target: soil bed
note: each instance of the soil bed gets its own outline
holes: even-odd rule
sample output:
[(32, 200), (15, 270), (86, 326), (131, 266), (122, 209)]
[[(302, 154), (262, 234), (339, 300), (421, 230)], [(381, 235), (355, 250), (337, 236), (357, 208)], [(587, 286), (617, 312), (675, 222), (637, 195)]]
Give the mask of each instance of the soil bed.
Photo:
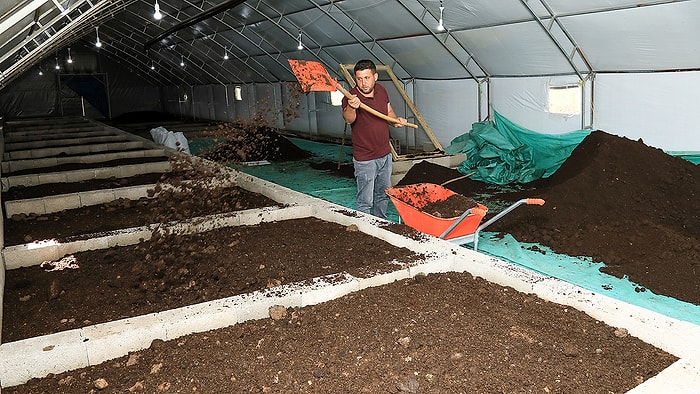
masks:
[(155, 340), (149, 348), (99, 365), (34, 380), (25, 385), (2, 390), (8, 393), (78, 393), (99, 392), (95, 385), (107, 383), (106, 392), (303, 393), (528, 393), (606, 394), (626, 392), (674, 362), (675, 358), (618, 330), (595, 321), (583, 313), (474, 278), (467, 274), (448, 273), (421, 277), (363, 291), (316, 306), (278, 311), (275, 318), (243, 323), (227, 328), (189, 336), (166, 342)]
[[(368, 265), (373, 272), (390, 271), (403, 267), (391, 261), (410, 263), (419, 257), (406, 248), (397, 248), (383, 241), (353, 229), (311, 218), (221, 229), (189, 236), (166, 235), (137, 245), (74, 253), (79, 268), (49, 271), (39, 266), (21, 268), (7, 272), (5, 298), (3, 341), (12, 341), (98, 323), (160, 311), (304, 280), (345, 271), (357, 276), (365, 276)], [(308, 230), (299, 233), (300, 227)]]
[[(280, 204), (264, 196), (233, 186), (212, 191), (203, 189), (180, 193), (166, 193), (152, 199), (144, 198), (137, 200), (121, 199), (108, 203), (74, 209), (43, 215), (13, 215), (12, 219), (4, 221), (5, 244), (9, 246), (31, 242), (36, 240), (53, 239), (64, 241), (69, 237), (85, 234), (101, 233), (115, 230), (140, 226), (168, 221), (240, 210), (276, 206)], [(215, 194), (217, 199), (207, 198), (207, 194)]]
[(150, 174), (137, 175), (124, 178), (111, 177), (106, 179), (95, 179), (87, 181), (44, 184), (35, 186), (16, 186), (11, 188), (7, 191), (2, 193), (2, 198), (6, 201), (26, 199), (89, 191), (141, 185), (156, 184), (162, 177), (163, 173), (148, 173)]

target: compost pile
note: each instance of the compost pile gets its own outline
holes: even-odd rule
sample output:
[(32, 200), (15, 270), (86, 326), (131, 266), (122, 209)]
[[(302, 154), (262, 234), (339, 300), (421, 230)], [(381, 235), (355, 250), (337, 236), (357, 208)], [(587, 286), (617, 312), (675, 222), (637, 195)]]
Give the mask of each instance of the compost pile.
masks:
[[(573, 256), (587, 256), (606, 264), (602, 271), (618, 277), (628, 276), (629, 280), (639, 285), (638, 291), (648, 290), (695, 304), (700, 304), (700, 284), (697, 266), (700, 261), (700, 167), (637, 141), (596, 130), (583, 140), (557, 172), (547, 179), (507, 190), (467, 179), (451, 182), (445, 186), (490, 207), (498, 200), (513, 202), (528, 197), (544, 198), (545, 206), (519, 208), (490, 226), (487, 230), (512, 234), (518, 241), (542, 244), (556, 252)], [(406, 184), (425, 182), (439, 183), (461, 176), (456, 170), (422, 162), (415, 166), (399, 183)], [(497, 210), (490, 210), (489, 215), (496, 214)]]

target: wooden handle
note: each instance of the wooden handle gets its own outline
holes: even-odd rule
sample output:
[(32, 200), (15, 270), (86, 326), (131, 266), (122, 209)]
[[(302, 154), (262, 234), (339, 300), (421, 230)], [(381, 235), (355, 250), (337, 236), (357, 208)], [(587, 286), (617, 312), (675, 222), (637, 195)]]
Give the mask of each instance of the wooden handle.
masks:
[[(399, 119), (394, 118), (386, 115), (372, 108), (361, 102), (360, 108), (369, 112), (374, 115), (383, 119), (391, 122), (395, 124), (399, 124), (400, 123)], [(345, 89), (339, 84), (337, 84), (336, 89), (342, 93), (349, 99), (353, 96), (349, 91)], [(415, 124), (411, 123), (407, 123), (406, 126), (417, 129), (419, 127)]]

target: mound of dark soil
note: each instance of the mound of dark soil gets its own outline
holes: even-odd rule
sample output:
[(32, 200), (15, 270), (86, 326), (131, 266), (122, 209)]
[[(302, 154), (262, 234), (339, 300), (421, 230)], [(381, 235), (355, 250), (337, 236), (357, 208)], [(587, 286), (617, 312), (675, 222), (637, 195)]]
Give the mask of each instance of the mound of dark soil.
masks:
[(206, 132), (215, 137), (215, 144), (209, 149), (203, 152), (200, 156), (213, 161), (226, 164), (265, 160), (272, 161), (284, 161), (305, 159), (311, 157), (310, 153), (299, 148), (273, 128), (265, 126), (255, 126), (235, 123), (219, 124), (216, 129)]
[[(575, 256), (587, 256), (606, 264), (604, 271), (618, 277), (627, 275), (630, 280), (657, 293), (700, 305), (700, 271), (697, 266), (700, 262), (700, 167), (680, 158), (671, 156), (642, 142), (612, 135), (602, 131), (596, 131), (584, 139), (558, 171), (549, 178), (525, 185), (515, 185), (508, 189), (491, 186), (465, 179), (448, 183), (446, 187), (489, 206), (489, 202), (483, 200), (483, 193), (492, 194), (494, 200), (516, 201), (521, 198), (534, 197), (543, 198), (546, 202), (543, 207), (518, 209), (510, 213), (491, 226), (488, 230), (510, 233), (520, 241), (541, 243), (559, 253)], [(440, 183), (461, 176), (457, 171), (423, 162), (413, 168), (400, 183), (404, 184), (425, 182)]]

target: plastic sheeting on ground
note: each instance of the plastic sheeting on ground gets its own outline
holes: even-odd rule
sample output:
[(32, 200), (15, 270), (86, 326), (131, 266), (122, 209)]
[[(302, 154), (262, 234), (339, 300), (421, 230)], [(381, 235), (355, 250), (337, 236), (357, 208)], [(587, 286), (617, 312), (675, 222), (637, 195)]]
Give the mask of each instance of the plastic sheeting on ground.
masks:
[(573, 150), (584, 138), (590, 134), (591, 130), (578, 130), (563, 134), (552, 135), (539, 133), (520, 127), (494, 111), (495, 122), (488, 121), (474, 123), (470, 132), (455, 138), (445, 150), (447, 154), (466, 153), (467, 159), (456, 169), (464, 174), (472, 174), (471, 179), (488, 183), (502, 185), (514, 183), (526, 183), (552, 175), (570, 155)]
[(521, 243), (509, 234), (501, 234), (482, 232), (479, 239), (479, 252), (488, 254), (540, 273), (577, 285), (588, 290), (681, 320), (700, 325), (700, 306), (655, 293), (631, 281), (626, 277), (618, 278), (600, 271), (604, 264), (594, 262), (591, 258), (570, 256), (555, 253), (545, 246), (532, 243)]
[(666, 151), (667, 154), (678, 157), (682, 158), (694, 164), (699, 165), (700, 165), (700, 152), (694, 151)]

